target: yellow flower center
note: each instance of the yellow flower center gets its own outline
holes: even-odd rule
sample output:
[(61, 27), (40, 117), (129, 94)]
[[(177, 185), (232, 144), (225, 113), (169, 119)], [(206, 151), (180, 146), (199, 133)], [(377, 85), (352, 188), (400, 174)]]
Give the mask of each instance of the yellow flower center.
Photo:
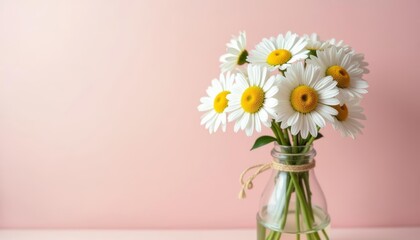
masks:
[(336, 65), (329, 67), (326, 72), (327, 75), (332, 76), (334, 80), (338, 82), (337, 86), (341, 88), (348, 88), (350, 85), (350, 77), (346, 70), (340, 66)]
[(273, 66), (278, 65), (284, 64), (285, 63), (291, 59), (292, 55), (290, 52), (290, 51), (283, 49), (278, 49), (273, 51), (268, 55), (267, 59), (267, 63)]
[(241, 105), (245, 112), (251, 113), (255, 113), (259, 111), (259, 110), (263, 105), (265, 97), (265, 93), (264, 93), (263, 89), (257, 86), (254, 86), (247, 88), (242, 95), (241, 100)]
[(303, 85), (297, 87), (292, 91), (290, 99), (292, 107), (297, 111), (301, 113), (308, 113), (316, 109), (318, 102), (318, 94), (313, 88)]
[(348, 109), (346, 105), (344, 104), (341, 106), (339, 105), (331, 106), (338, 111), (338, 114), (334, 117), (338, 118), (336, 119), (340, 121), (345, 121), (348, 117)]
[(231, 93), (228, 91), (225, 91), (221, 92), (215, 97), (214, 102), (214, 110), (218, 113), (223, 113), (223, 112), (228, 105), (228, 101), (226, 97), (226, 96)]

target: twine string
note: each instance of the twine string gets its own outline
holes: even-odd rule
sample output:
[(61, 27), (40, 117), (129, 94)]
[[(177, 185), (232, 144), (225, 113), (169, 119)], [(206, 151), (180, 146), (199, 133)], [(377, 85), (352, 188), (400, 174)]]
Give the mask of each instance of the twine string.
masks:
[[(240, 176), (241, 190), (239, 194), (239, 198), (242, 199), (246, 198), (246, 190), (249, 190), (253, 188), (253, 180), (260, 174), (270, 169), (278, 170), (278, 171), (298, 173), (301, 172), (306, 172), (314, 168), (316, 164), (315, 165), (315, 160), (312, 161), (306, 164), (298, 165), (292, 165), (284, 164), (277, 162), (274, 159), (273, 161), (268, 163), (255, 165), (248, 168), (243, 171)], [(255, 172), (244, 181), (245, 177), (245, 175), (253, 169), (257, 169)]]

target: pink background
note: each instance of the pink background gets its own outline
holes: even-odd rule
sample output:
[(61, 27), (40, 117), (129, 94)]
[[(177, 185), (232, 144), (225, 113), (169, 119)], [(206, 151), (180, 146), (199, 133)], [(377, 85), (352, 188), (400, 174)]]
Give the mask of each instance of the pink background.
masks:
[(269, 147), (250, 152), (254, 138), (247, 138), (244, 133), (233, 134), (231, 125), (227, 134), (217, 133), (211, 136), (199, 123), (201, 114), (196, 109), (211, 79), (219, 75), (218, 58), (225, 50), (225, 43), (241, 30), (247, 30), (249, 50), (263, 38), (291, 30), (300, 34), (316, 32), (322, 37), (343, 39), (358, 51), (365, 53), (371, 72), (366, 78), (371, 86), (363, 104), (368, 117), (364, 134), (355, 141), (342, 138), (330, 128), (324, 130), (325, 138), (317, 142), (318, 160), (317, 175), (327, 197), (334, 227), (403, 226), (420, 225), (420, 166), (418, 148), (420, 132), (419, 69), (420, 19), (418, 15), (420, 1), (331, 1), (203, 1), (189, 0), (167, 1), (11, 1), (0, 0), (0, 228), (220, 228), (253, 227), (259, 196), (269, 175), (260, 176), (246, 201), (237, 200), (239, 173), (248, 166), (269, 160)]

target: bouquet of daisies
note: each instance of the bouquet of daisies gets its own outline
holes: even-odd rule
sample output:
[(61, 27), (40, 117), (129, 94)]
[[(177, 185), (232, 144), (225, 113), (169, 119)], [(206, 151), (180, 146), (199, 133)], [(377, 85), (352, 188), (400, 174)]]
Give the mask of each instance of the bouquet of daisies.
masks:
[[(211, 134), (220, 128), (225, 132), (227, 122), (233, 122), (233, 131), (243, 130), (247, 136), (252, 136), (256, 132), (261, 132), (263, 126), (271, 128), (274, 136), (261, 136), (256, 139), (252, 149), (274, 142), (284, 146), (309, 146), (323, 135), (318, 132), (329, 123), (344, 136), (354, 137), (360, 133), (363, 126), (359, 121), (365, 119), (360, 101), (367, 92), (368, 84), (363, 78), (364, 74), (368, 73), (367, 65), (362, 54), (356, 52), (342, 41), (331, 40), (321, 41), (316, 34), (300, 36), (290, 32), (269, 38), (265, 38), (249, 52), (246, 48), (246, 32), (241, 32), (238, 37), (233, 37), (227, 45), (227, 53), (220, 57), (220, 63), (221, 73), (218, 79), (212, 80), (211, 85), (207, 90), (207, 96), (201, 98), (198, 110), (205, 112), (200, 121)], [(309, 148), (299, 148), (305, 151)], [(315, 235), (312, 239), (319, 239)]]

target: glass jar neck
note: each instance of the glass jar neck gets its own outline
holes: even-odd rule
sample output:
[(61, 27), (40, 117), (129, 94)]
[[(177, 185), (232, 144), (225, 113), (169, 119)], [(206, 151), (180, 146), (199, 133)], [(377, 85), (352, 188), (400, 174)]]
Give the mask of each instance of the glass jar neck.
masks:
[(312, 145), (304, 146), (289, 146), (279, 145), (279, 144), (275, 142), (272, 150), (271, 153), (274, 159), (274, 161), (284, 164), (296, 165), (297, 164), (305, 164), (310, 162), (313, 161), (314, 157), (316, 156), (316, 152)]

